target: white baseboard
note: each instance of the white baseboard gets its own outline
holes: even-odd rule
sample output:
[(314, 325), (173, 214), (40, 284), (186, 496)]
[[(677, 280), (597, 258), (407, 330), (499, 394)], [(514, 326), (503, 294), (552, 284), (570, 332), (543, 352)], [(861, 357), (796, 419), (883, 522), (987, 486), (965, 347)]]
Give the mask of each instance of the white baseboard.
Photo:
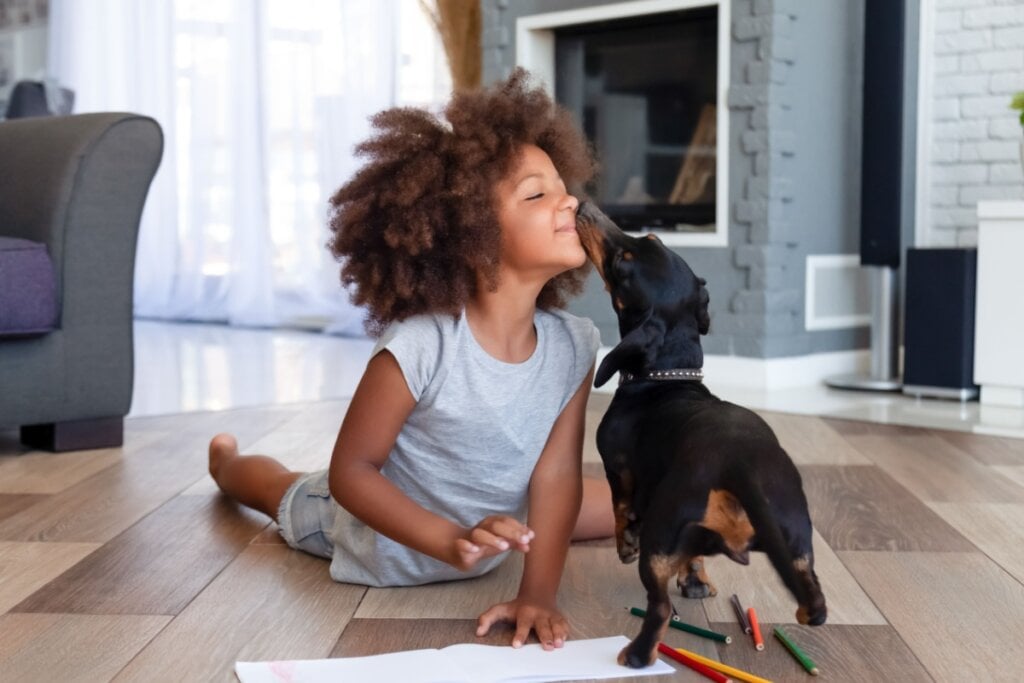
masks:
[[(706, 355), (704, 364), (705, 382), (709, 387), (724, 385), (759, 390), (783, 389), (820, 384), (826, 377), (866, 371), (869, 366), (869, 350), (854, 350), (813, 354), (801, 356), (765, 359), (718, 355)], [(603, 387), (592, 390), (599, 393), (613, 393), (618, 384), (618, 376), (614, 375)], [(598, 366), (611, 348), (602, 346), (597, 357)]]

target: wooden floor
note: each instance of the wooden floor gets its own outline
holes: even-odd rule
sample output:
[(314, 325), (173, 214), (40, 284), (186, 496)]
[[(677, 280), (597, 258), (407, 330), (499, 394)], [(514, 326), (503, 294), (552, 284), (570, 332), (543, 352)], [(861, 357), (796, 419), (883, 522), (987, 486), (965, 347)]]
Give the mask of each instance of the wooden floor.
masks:
[[(229, 681), (234, 661), (351, 656), (474, 641), (473, 621), (486, 606), (515, 594), (521, 563), (514, 557), (493, 574), (476, 580), (405, 589), (370, 589), (331, 582), (326, 562), (286, 548), (267, 518), (222, 500), (205, 473), (206, 443), (218, 431), (236, 432), (245, 451), (270, 453), (298, 470), (325, 467), (346, 403), (319, 403), (129, 420), (125, 448), (56, 455), (23, 451), (11, 432), (0, 432), (0, 681)], [(763, 412), (802, 471), (815, 525), (817, 567), (829, 604), (829, 623), (816, 629), (793, 625), (794, 604), (760, 554), (747, 568), (716, 557), (707, 564), (721, 595), (698, 602), (674, 597), (683, 620), (732, 634), (734, 643), (722, 647), (674, 630), (666, 640), (776, 681), (810, 680), (775, 640), (758, 654), (735, 624), (727, 599), (731, 592), (757, 608), (766, 631), (780, 623), (820, 665), (822, 681), (926, 681), (1019, 680), (1024, 663), (1024, 440)], [(577, 638), (635, 633), (639, 623), (626, 609), (644, 601), (634, 565), (620, 566), (609, 541), (573, 546), (558, 597)], [(586, 459), (592, 472), (599, 472), (592, 434), (607, 398), (592, 399)], [(504, 628), (482, 642), (506, 644), (512, 632)], [(687, 670), (658, 680), (703, 680)]]

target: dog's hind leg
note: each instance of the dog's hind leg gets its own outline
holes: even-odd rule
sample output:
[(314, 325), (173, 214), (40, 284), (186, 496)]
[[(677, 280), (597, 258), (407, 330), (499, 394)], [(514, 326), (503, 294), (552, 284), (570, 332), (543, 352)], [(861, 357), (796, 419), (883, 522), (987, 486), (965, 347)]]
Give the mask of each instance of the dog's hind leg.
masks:
[(672, 611), (672, 607), (668, 593), (668, 580), (679, 572), (681, 566), (686, 566), (684, 559), (676, 555), (651, 554), (642, 551), (639, 564), (640, 576), (648, 596), (647, 612), (637, 637), (622, 650), (618, 657), (618, 663), (633, 668), (643, 668), (653, 663), (657, 656), (657, 645), (663, 639)]
[(676, 579), (676, 583), (684, 597), (694, 599), (701, 599), (717, 595), (717, 588), (711, 583), (705, 570), (703, 556), (698, 556), (692, 558), (680, 568)]

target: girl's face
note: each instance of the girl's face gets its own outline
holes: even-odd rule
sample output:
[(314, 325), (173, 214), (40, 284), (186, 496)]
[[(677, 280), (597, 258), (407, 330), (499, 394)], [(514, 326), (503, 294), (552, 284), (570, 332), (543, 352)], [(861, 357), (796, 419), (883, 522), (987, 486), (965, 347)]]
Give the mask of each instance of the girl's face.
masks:
[(545, 281), (563, 272), (582, 266), (587, 259), (576, 231), (576, 214), (578, 200), (567, 193), (565, 186), (549, 156), (536, 145), (524, 145), (518, 163), (508, 178), (501, 182), (497, 188), (498, 214), (502, 237), (501, 261), (504, 266), (519, 271), (528, 276), (535, 274)]

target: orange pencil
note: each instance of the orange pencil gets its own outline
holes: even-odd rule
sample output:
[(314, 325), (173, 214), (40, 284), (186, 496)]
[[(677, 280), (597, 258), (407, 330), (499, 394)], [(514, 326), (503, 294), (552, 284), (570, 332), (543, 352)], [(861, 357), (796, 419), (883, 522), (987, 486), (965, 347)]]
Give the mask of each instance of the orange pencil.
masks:
[(765, 648), (755, 610), (753, 607), (749, 607), (747, 612), (752, 631), (753, 639), (755, 646), (758, 651), (763, 651)]

